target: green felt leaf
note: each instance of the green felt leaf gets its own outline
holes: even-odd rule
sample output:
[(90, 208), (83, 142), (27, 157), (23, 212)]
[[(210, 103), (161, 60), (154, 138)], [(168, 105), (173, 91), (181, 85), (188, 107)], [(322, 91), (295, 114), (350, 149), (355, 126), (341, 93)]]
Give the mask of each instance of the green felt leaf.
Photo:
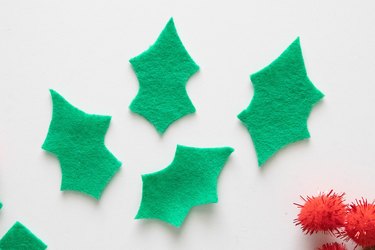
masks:
[(45, 150), (56, 155), (60, 162), (62, 173), (62, 177), (61, 190), (69, 190), (82, 192), (99, 200), (104, 189), (121, 166), (121, 162), (116, 159), (104, 144), (104, 139), (112, 117), (108, 116), (94, 115), (88, 114), (76, 108), (66, 101), (63, 97), (53, 90), (50, 90), (53, 103), (53, 110), (52, 119), (47, 136), (42, 147)]
[(3, 250), (43, 250), (47, 248), (47, 245), (45, 244), (39, 239), (23, 225), (19, 222), (16, 222), (8, 232), (4, 235), (0, 241), (0, 249)]
[(171, 18), (155, 43), (147, 50), (141, 54), (131, 59), (130, 62), (135, 72), (139, 82), (139, 90), (137, 95), (130, 105), (131, 111), (140, 115), (147, 119), (156, 129), (161, 135), (175, 121), (188, 114), (195, 112), (195, 109), (186, 92), (186, 83), (191, 76), (198, 71), (199, 67), (193, 60), (187, 52), (178, 35), (172, 18)]
[(323, 95), (313, 84), (308, 78), (303, 59), (299, 38), (297, 38), (277, 59), (268, 66), (251, 76), (251, 80), (254, 88), (254, 95), (250, 104), (247, 109), (240, 113), (238, 117), (248, 129), (251, 135), (254, 144), (258, 159), (259, 166), (263, 165), (265, 162), (279, 150), (287, 145), (310, 137), (307, 125), (307, 119), (313, 107), (318, 101), (322, 99)]
[(154, 173), (142, 175), (143, 186), (142, 199), (141, 204), (136, 219), (158, 219), (166, 222), (176, 227), (180, 227), (188, 213), (192, 207), (210, 203), (215, 203), (218, 201), (217, 190), (217, 179), (228, 158), (233, 151), (231, 147), (213, 148), (197, 148), (182, 146), (178, 145), (173, 162), (166, 168), (160, 171)]

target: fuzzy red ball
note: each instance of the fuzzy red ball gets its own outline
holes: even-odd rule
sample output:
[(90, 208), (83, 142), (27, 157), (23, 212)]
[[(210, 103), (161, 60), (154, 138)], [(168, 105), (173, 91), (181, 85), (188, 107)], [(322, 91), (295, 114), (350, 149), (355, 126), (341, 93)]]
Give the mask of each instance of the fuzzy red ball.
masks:
[(375, 206), (374, 202), (369, 204), (365, 199), (361, 198), (363, 199), (358, 201), (358, 200), (354, 203), (350, 205), (346, 219), (344, 237), (348, 239), (351, 239), (360, 246), (365, 247), (375, 246)]
[(347, 207), (344, 203), (344, 194), (340, 194), (334, 193), (332, 189), (328, 194), (321, 193), (316, 197), (312, 196), (310, 197), (308, 196), (305, 198), (301, 196), (301, 198), (305, 201), (305, 205), (295, 204), (301, 209), (297, 219), (295, 219), (295, 225), (301, 225), (303, 231), (307, 234), (312, 234), (321, 231), (334, 233), (332, 232), (339, 229), (339, 228), (344, 226), (345, 218), (347, 210)]
[(335, 243), (328, 243), (330, 244), (325, 244), (317, 250), (346, 250), (346, 248), (343, 244)]

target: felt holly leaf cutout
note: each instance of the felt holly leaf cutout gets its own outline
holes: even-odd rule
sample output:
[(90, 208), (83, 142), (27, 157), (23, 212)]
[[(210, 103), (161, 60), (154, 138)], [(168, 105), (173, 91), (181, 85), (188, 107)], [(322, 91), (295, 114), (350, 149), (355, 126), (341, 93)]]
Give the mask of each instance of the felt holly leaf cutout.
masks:
[(178, 35), (172, 18), (171, 18), (155, 43), (147, 50), (141, 54), (131, 59), (130, 62), (135, 72), (139, 82), (139, 90), (137, 95), (130, 105), (131, 111), (140, 115), (147, 119), (156, 129), (161, 135), (175, 121), (186, 115), (196, 111), (186, 92), (186, 83), (191, 76), (198, 71), (199, 67), (193, 60), (187, 52)]
[(53, 103), (53, 111), (52, 118), (47, 136), (42, 147), (45, 150), (56, 155), (60, 162), (62, 173), (62, 177), (61, 190), (69, 190), (81, 192), (100, 200), (102, 192), (112, 178), (119, 169), (121, 164), (104, 145), (104, 139), (112, 117), (108, 116), (94, 115), (88, 114), (76, 108), (66, 101), (63, 97), (53, 90), (50, 90)]
[(154, 173), (142, 175), (143, 187), (141, 204), (136, 219), (158, 219), (166, 222), (176, 227), (180, 227), (188, 213), (192, 207), (212, 203), (218, 202), (217, 187), (217, 180), (221, 171), (233, 150), (231, 147), (213, 148), (197, 148), (182, 146), (178, 145), (173, 162), (166, 168), (160, 171)]
[(323, 98), (323, 94), (318, 90), (308, 78), (303, 59), (299, 38), (297, 38), (277, 59), (268, 66), (251, 76), (251, 80), (254, 88), (254, 95), (249, 107), (237, 116), (244, 124), (250, 132), (255, 148), (258, 159), (259, 166), (263, 165), (265, 162), (279, 150), (287, 145), (310, 137), (307, 125), (307, 119), (314, 105)]
[(43, 250), (47, 248), (47, 245), (44, 243), (39, 239), (23, 225), (19, 222), (16, 222), (8, 232), (4, 235), (0, 241), (0, 249), (3, 250)]

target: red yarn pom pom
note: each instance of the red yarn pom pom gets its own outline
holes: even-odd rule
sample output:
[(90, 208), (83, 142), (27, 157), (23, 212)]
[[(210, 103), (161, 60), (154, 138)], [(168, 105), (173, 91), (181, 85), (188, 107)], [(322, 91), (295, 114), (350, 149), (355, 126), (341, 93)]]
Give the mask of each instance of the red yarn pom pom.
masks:
[(344, 202), (343, 198), (344, 194), (335, 194), (332, 189), (328, 194), (321, 193), (319, 196), (315, 197), (313, 196), (305, 198), (301, 197), (305, 202), (305, 205), (295, 204), (301, 209), (297, 219), (294, 221), (296, 225), (301, 225), (303, 231), (307, 234), (312, 234), (320, 231), (333, 233), (334, 229), (338, 231), (338, 228), (343, 227), (345, 219), (347, 207), (343, 202)]
[(330, 244), (325, 244), (317, 250), (346, 250), (346, 248), (343, 244), (335, 243), (328, 243)]
[(347, 239), (351, 239), (360, 246), (365, 247), (375, 246), (375, 206), (374, 202), (369, 204), (363, 197), (362, 200), (356, 201), (356, 203), (351, 204), (346, 219), (344, 237)]

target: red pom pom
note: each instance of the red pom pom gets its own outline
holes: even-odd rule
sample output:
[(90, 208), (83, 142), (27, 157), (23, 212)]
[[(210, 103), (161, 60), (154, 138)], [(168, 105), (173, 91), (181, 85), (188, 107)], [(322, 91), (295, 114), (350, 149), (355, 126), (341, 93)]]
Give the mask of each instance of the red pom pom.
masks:
[(307, 234), (312, 234), (320, 231), (333, 233), (334, 230), (338, 230), (338, 228), (343, 227), (347, 210), (346, 206), (343, 199), (344, 194), (335, 194), (332, 189), (328, 194), (321, 193), (319, 196), (315, 197), (314, 196), (305, 198), (301, 197), (305, 202), (305, 205), (296, 204), (301, 210), (295, 222), (296, 225), (301, 225), (303, 231)]
[(374, 202), (369, 204), (363, 197), (362, 200), (356, 201), (356, 203), (351, 204), (346, 219), (344, 237), (348, 239), (351, 239), (360, 246), (365, 247), (375, 246), (375, 206)]
[(330, 244), (325, 244), (317, 250), (346, 250), (346, 248), (343, 244), (335, 243), (328, 243)]

